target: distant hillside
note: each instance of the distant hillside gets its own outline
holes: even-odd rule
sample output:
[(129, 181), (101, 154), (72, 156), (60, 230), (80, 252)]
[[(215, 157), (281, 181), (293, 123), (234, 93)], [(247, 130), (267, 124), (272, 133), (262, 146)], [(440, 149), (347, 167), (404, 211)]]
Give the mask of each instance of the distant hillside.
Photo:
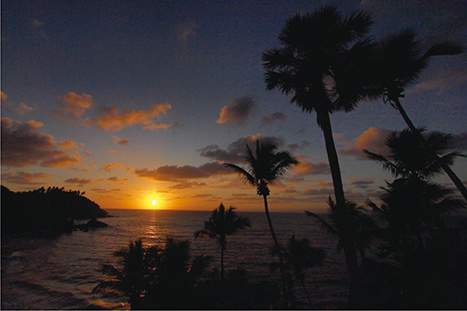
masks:
[(111, 216), (106, 211), (101, 209), (99, 205), (85, 197), (80, 191), (66, 190), (63, 188), (54, 187), (44, 188), (26, 192), (13, 192), (3, 185), (1, 187), (1, 214), (2, 234), (16, 234), (30, 232), (50, 232), (54, 233), (71, 232), (73, 228), (74, 220), (79, 219), (86, 219), (107, 217)]

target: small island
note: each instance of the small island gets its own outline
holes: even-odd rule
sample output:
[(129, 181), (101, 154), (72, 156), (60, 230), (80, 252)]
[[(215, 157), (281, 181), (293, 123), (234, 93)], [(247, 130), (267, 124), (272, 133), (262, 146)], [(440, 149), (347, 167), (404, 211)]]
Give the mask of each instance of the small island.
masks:
[(98, 218), (110, 217), (109, 213), (101, 208), (98, 204), (92, 201), (84, 196), (85, 192), (75, 191), (57, 187), (41, 188), (35, 190), (22, 192), (14, 192), (2, 185), (1, 188), (1, 211), (2, 235), (16, 236), (21, 235), (45, 236), (71, 232), (78, 227), (74, 224), (74, 220), (80, 220), (91, 219), (93, 223), (97, 223), (102, 224), (98, 227), (104, 227), (105, 224), (96, 220)]

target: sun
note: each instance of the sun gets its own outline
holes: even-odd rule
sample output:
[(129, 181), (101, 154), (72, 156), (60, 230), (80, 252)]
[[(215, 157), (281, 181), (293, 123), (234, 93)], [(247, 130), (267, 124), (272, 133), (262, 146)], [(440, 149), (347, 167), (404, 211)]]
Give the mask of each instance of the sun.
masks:
[(153, 199), (152, 204), (154, 207), (157, 203), (157, 201), (155, 200), (154, 201)]

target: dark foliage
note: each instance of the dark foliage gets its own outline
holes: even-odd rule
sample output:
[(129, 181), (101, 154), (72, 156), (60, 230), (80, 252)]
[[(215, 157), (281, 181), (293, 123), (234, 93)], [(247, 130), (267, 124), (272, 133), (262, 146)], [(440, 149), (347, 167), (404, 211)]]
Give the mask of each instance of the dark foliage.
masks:
[(113, 292), (127, 297), (132, 309), (268, 309), (276, 307), (280, 296), (280, 289), (271, 283), (267, 282), (252, 283), (248, 281), (244, 270), (236, 270), (230, 271), (225, 279), (221, 280), (217, 279), (201, 280), (203, 273), (212, 260), (211, 256), (198, 256), (191, 260), (189, 241), (178, 241), (168, 238), (164, 247), (155, 246), (149, 247), (143, 247), (141, 240), (130, 243), (129, 249), (116, 252), (115, 255), (121, 257), (121, 267), (117, 268), (106, 264), (101, 271), (114, 278), (101, 282), (92, 293)]
[(68, 190), (56, 187), (42, 188), (26, 192), (13, 192), (1, 185), (2, 206), (1, 210), (2, 226), (2, 234), (19, 234), (45, 232), (52, 233), (57, 233), (72, 232), (75, 219), (85, 219), (109, 217), (108, 213), (100, 208), (99, 205), (84, 196), (84, 192)]

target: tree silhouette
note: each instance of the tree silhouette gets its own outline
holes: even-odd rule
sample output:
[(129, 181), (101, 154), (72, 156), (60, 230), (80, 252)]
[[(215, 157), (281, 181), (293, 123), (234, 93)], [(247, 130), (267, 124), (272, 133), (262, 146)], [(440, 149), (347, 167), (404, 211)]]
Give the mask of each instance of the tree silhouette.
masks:
[[(362, 99), (373, 97), (377, 93), (371, 86), (370, 58), (374, 55), (374, 45), (368, 37), (368, 33), (372, 24), (372, 18), (366, 12), (355, 12), (343, 17), (334, 6), (324, 6), (309, 14), (297, 14), (288, 19), (278, 39), (283, 48), (266, 50), (263, 54), (263, 66), (266, 71), (265, 78), (267, 89), (271, 90), (277, 88), (287, 95), (293, 95), (291, 101), (308, 113), (315, 111), (317, 115), (317, 122), (323, 131), (327, 154), (330, 165), (336, 200), (338, 208), (345, 209), (345, 198), (338, 158), (334, 142), (330, 118), (330, 114), (336, 111), (352, 111)], [(351, 240), (343, 234), (340, 234), (351, 282), (355, 281), (358, 270), (357, 254)], [(344, 229), (336, 228), (339, 232)]]
[[(337, 208), (335, 203), (330, 196), (327, 203), (329, 207), (328, 212), (329, 222), (317, 214), (305, 210), (306, 215), (310, 216), (320, 225), (322, 230), (328, 234), (337, 237), (338, 241), (338, 250), (343, 249), (342, 238), (338, 235), (343, 234), (348, 236), (360, 254), (363, 260), (366, 256), (365, 252), (371, 242), (378, 231), (378, 227), (370, 215), (367, 214), (364, 208), (352, 202), (347, 201), (344, 209)], [(337, 230), (336, 228), (341, 228), (341, 230)]]
[[(295, 279), (300, 283), (306, 295), (311, 308), (315, 308), (305, 285), (305, 275), (304, 270), (312, 268), (316, 266), (320, 266), (323, 264), (325, 257), (325, 249), (312, 247), (311, 248), (309, 239), (303, 238), (296, 238), (294, 234), (288, 241), (286, 248), (284, 251), (285, 257), (285, 267), (292, 272)], [(277, 269), (277, 265), (273, 264), (270, 266), (273, 270)], [(273, 248), (272, 252), (273, 254), (277, 253), (278, 249)]]
[[(287, 151), (283, 151), (275, 152), (277, 146), (270, 143), (261, 143), (257, 139), (256, 148), (254, 154), (248, 145), (246, 146), (247, 152), (245, 159), (248, 165), (248, 169), (246, 170), (239, 166), (229, 163), (224, 163), (225, 166), (232, 169), (242, 177), (244, 178), (245, 182), (257, 188), (257, 194), (263, 197), (266, 215), (271, 235), (273, 239), (276, 249), (282, 249), (277, 239), (269, 212), (267, 197), (270, 193), (268, 186), (278, 179), (282, 178), (286, 172), (293, 166), (300, 162)], [(286, 299), (287, 305), (289, 300), (285, 274), (283, 254), (280, 250), (278, 253), (284, 298)]]
[(111, 265), (103, 265), (102, 272), (114, 278), (99, 283), (93, 290), (92, 293), (110, 292), (122, 294), (128, 298), (132, 309), (189, 309), (192, 305), (192, 294), (195, 281), (203, 272), (211, 262), (212, 257), (202, 255), (194, 258), (190, 264), (190, 245), (188, 241), (177, 241), (168, 237), (163, 248), (159, 246), (143, 247), (141, 239), (130, 243), (128, 250), (116, 251), (114, 255), (121, 258), (121, 268), (116, 268)]
[(238, 216), (234, 211), (235, 208), (231, 207), (226, 211), (224, 206), (221, 203), (218, 208), (213, 211), (208, 221), (205, 221), (203, 229), (198, 231), (194, 234), (195, 239), (201, 236), (212, 238), (215, 238), (221, 250), (221, 279), (224, 279), (224, 251), (226, 250), (227, 240), (227, 235), (233, 234), (246, 227), (251, 227), (250, 220), (246, 217)]
[(430, 149), (426, 143), (425, 139), (417, 129), (401, 105), (400, 98), (404, 97), (403, 93), (408, 85), (418, 80), (420, 74), (428, 65), (430, 58), (436, 56), (444, 56), (461, 54), (464, 50), (462, 46), (449, 41), (437, 43), (433, 45), (423, 54), (420, 42), (415, 41), (415, 31), (408, 29), (395, 34), (390, 35), (382, 41), (379, 45), (375, 66), (376, 70), (375, 80), (378, 91), (383, 97), (384, 103), (390, 103), (392, 107), (398, 110), (411, 131), (415, 134), (420, 143), (425, 145), (427, 149), (456, 186), (467, 202), (467, 189), (457, 176), (451, 169), (448, 164), (443, 161), (437, 156), (435, 151)]
[(452, 136), (436, 132), (428, 133), (422, 142), (419, 138), (425, 130), (417, 128), (417, 132), (406, 130), (399, 132), (395, 131), (390, 133), (385, 144), (389, 149), (389, 154), (385, 156), (377, 154), (364, 150), (370, 159), (380, 162), (385, 169), (390, 171), (397, 179), (386, 185), (381, 196), (382, 205), (379, 207), (374, 203), (368, 200), (368, 204), (378, 216), (386, 222), (384, 251), (385, 257), (393, 253), (400, 260), (415, 249), (423, 249), (425, 245), (423, 235), (439, 230), (445, 225), (441, 215), (467, 207), (466, 202), (452, 197), (452, 190), (446, 188), (441, 185), (429, 182), (441, 169), (440, 162), (451, 166), (459, 153), (455, 151), (447, 152), (453, 149)]
[(433, 132), (429, 133), (424, 136), (425, 143), (418, 139), (418, 136), (424, 134), (425, 130), (419, 128), (414, 132), (408, 129), (399, 132), (395, 130), (389, 134), (386, 141), (386, 145), (389, 149), (389, 153), (387, 156), (374, 153), (367, 150), (363, 150), (369, 159), (379, 162), (383, 168), (391, 172), (394, 177), (398, 177), (422, 179), (430, 179), (442, 171), (440, 161), (446, 165), (450, 166), (454, 164), (455, 158), (463, 155), (454, 150), (453, 140), (451, 135), (438, 132)]

